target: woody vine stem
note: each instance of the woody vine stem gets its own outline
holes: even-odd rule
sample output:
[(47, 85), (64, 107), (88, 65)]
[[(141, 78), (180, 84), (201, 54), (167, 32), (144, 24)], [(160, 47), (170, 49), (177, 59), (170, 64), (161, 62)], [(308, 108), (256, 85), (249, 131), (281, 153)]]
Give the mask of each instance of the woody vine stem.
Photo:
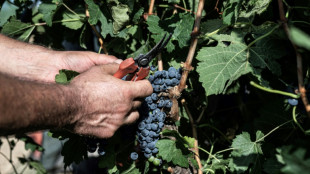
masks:
[(310, 107), (306, 94), (306, 90), (303, 81), (303, 76), (302, 61), (302, 57), (300, 53), (298, 52), (298, 48), (291, 39), (290, 34), (289, 28), (287, 22), (287, 18), (285, 17), (285, 13), (282, 0), (278, 0), (279, 12), (280, 20), (282, 23), (283, 28), (289, 40), (290, 40), (295, 51), (297, 63), (297, 70), (298, 82), (298, 86), (301, 98), (304, 105), (309, 118), (310, 118)]

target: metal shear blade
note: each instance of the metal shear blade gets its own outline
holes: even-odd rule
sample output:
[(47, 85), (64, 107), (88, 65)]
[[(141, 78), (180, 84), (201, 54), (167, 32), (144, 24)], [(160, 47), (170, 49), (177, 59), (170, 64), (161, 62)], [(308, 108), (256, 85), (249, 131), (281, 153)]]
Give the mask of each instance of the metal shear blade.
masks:
[(165, 39), (167, 34), (165, 34), (163, 38), (147, 53), (144, 55), (140, 55), (134, 59), (137, 63), (139, 66), (144, 67), (148, 66), (149, 62), (161, 52), (163, 48), (167, 45), (172, 36), (172, 34), (171, 32), (166, 40)]

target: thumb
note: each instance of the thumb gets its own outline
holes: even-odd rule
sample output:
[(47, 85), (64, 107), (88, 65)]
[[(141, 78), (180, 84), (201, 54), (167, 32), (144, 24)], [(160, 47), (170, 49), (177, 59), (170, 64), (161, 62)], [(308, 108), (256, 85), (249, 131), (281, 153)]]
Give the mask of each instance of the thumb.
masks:
[(119, 67), (119, 64), (115, 63), (109, 63), (111, 64), (102, 65), (101, 68), (102, 72), (107, 74), (114, 75), (117, 71)]

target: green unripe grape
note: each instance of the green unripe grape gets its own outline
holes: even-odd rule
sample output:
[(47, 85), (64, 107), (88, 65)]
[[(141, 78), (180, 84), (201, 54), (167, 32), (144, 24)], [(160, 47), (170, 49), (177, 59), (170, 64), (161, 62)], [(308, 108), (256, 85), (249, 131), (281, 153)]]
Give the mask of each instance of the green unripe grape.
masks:
[(160, 159), (156, 158), (155, 158), (153, 162), (153, 163), (155, 166), (159, 166), (160, 164)]
[(149, 162), (153, 162), (155, 158), (156, 157), (152, 156), (148, 159)]

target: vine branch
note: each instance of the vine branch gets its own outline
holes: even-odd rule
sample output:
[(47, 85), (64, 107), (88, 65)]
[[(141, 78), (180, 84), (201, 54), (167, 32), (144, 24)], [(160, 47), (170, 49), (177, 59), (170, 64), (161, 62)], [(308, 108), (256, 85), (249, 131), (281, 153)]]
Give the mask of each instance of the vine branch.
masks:
[(176, 4), (174, 4), (173, 7), (179, 9), (183, 10), (187, 12), (189, 12), (195, 14), (196, 14), (196, 13), (188, 9), (182, 7)]
[(193, 118), (185, 101), (185, 99), (182, 99), (181, 102), (183, 105), (186, 111), (190, 121), (192, 129), (193, 138), (195, 139), (194, 144), (193, 152), (195, 153), (195, 160), (196, 160), (199, 167), (198, 174), (202, 174), (202, 166), (199, 155), (198, 144), (198, 138), (196, 126)]
[(278, 3), (280, 20), (282, 23), (283, 28), (294, 49), (295, 50), (297, 65), (297, 66), (298, 86), (301, 98), (306, 110), (308, 116), (310, 119), (310, 107), (306, 94), (306, 90), (303, 81), (303, 76), (302, 61), (302, 57), (300, 53), (298, 52), (298, 48), (295, 44), (291, 39), (289, 29), (287, 22), (287, 18), (285, 17), (285, 13), (282, 0), (278, 0)]
[(180, 83), (178, 87), (178, 89), (180, 92), (181, 93), (186, 87), (186, 83), (188, 76), (189, 71), (193, 68), (192, 67), (191, 65), (194, 55), (197, 46), (198, 40), (197, 35), (198, 37), (202, 12), (204, 5), (205, 0), (199, 0), (198, 8), (196, 14), (194, 28), (191, 34), (192, 38), (191, 39), (191, 43), (187, 57), (186, 61), (183, 65), (183, 71)]

